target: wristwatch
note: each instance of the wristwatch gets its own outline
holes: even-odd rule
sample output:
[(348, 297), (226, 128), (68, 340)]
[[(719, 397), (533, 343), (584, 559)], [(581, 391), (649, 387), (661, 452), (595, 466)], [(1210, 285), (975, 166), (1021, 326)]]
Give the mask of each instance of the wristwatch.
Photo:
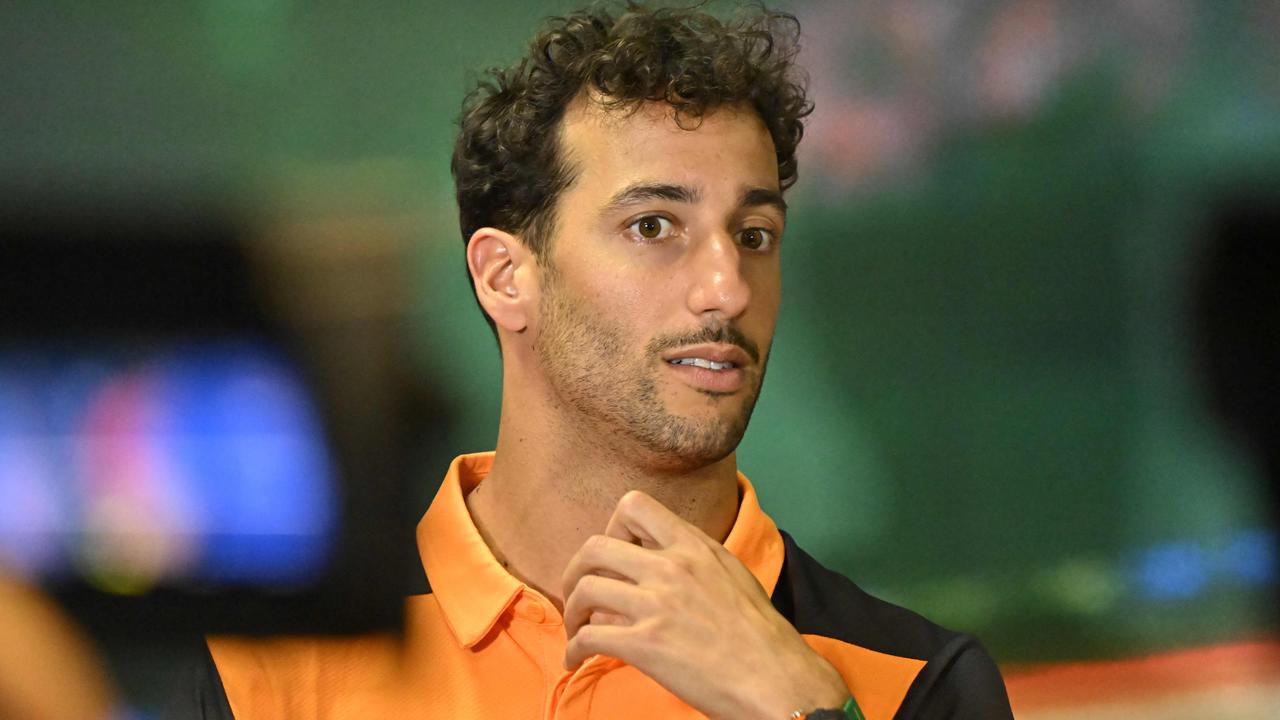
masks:
[(792, 718), (796, 720), (847, 720), (847, 717), (843, 710), (835, 708), (828, 708), (824, 709), (817, 709), (801, 715), (792, 714)]
[(828, 708), (811, 710), (807, 712), (797, 710), (791, 714), (789, 720), (866, 720), (854, 698), (850, 697), (841, 708)]

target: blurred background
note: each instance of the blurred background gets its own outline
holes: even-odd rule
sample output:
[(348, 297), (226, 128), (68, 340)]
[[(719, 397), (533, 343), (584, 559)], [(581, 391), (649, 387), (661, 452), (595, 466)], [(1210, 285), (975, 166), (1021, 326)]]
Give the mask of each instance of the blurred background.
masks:
[[(769, 512), (813, 554), (877, 594), (980, 637), (1007, 672), (1018, 717), (1273, 717), (1280, 704), (1278, 557), (1267, 442), (1243, 430), (1231, 402), (1257, 408), (1249, 378), (1275, 377), (1280, 350), (1274, 230), (1280, 178), (1280, 6), (1269, 0), (798, 0), (780, 5), (800, 18), (815, 110), (806, 130), (784, 257), (784, 303), (768, 381), (739, 458)], [(128, 706), (143, 717), (157, 708), (200, 631), (353, 631), (394, 627), (399, 594), (415, 571), (412, 530), (454, 454), (492, 448), (497, 425), (500, 361), (466, 282), (448, 163), (460, 98), (483, 67), (512, 60), (542, 17), (573, 9), (577, 2), (379, 2), (206, 0), (169, 3), (14, 3), (0, 10), (0, 560), (9, 575), (44, 587), (96, 645)]]

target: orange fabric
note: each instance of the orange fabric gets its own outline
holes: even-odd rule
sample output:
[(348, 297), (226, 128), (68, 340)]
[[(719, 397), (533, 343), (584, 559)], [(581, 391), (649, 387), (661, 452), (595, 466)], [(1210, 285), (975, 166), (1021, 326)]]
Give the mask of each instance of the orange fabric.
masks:
[(878, 652), (830, 638), (805, 634), (804, 639), (839, 671), (867, 720), (874, 718), (892, 718), (897, 711), (910, 687), (927, 661), (899, 657)]
[[(596, 655), (571, 674), (561, 668), (566, 642), (561, 616), (551, 602), (504, 570), (492, 555), (469, 516), (463, 497), (487, 475), (494, 456), (491, 452), (457, 457), (418, 529), (418, 546), (433, 592), (408, 598), (404, 638), (238, 640), (227, 638), (210, 639), (210, 649), (238, 720), (277, 720), (401, 717), (509, 718), (696, 718), (702, 716), (649, 678), (618, 660)], [(869, 720), (890, 719), (924, 661), (893, 657), (823, 637), (805, 636), (806, 640), (842, 673)], [(740, 509), (725, 545), (772, 594), (784, 560), (783, 541), (773, 522), (760, 508), (752, 485), (739, 473)]]

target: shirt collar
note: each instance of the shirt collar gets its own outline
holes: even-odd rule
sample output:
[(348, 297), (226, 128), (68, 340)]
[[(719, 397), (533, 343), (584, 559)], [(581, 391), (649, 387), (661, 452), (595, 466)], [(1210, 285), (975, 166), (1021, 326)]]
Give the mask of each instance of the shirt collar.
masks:
[[(423, 566), (446, 621), (458, 642), (465, 647), (472, 647), (484, 638), (526, 587), (497, 561), (477, 530), (465, 504), (464, 496), (486, 477), (492, 467), (494, 452), (461, 455), (453, 461), (435, 498), (417, 527), (417, 542)], [(776, 526), (760, 507), (753, 487), (743, 474), (737, 473), (740, 499), (738, 516), (723, 545), (748, 568), (771, 596), (783, 564), (784, 547)]]

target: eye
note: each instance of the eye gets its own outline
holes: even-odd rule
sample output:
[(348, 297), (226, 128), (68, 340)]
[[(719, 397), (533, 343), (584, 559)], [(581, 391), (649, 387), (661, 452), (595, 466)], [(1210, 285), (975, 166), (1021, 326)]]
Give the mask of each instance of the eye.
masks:
[(638, 219), (626, 228), (643, 241), (651, 241), (664, 239), (672, 234), (673, 225), (670, 220), (662, 216), (650, 215)]
[(752, 227), (744, 230), (739, 233), (739, 241), (742, 246), (750, 250), (768, 250), (772, 248), (776, 240), (773, 232), (764, 228), (756, 227)]

